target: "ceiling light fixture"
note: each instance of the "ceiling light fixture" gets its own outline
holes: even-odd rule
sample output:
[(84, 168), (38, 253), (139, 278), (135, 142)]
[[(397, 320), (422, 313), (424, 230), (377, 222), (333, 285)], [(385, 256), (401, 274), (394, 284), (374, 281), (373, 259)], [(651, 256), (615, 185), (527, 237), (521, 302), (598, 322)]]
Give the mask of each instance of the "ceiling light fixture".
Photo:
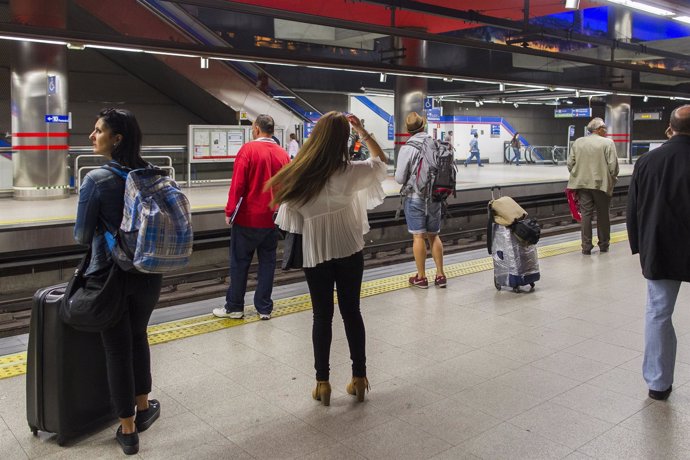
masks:
[(514, 102), (513, 105), (516, 109), (517, 108), (519, 107), (519, 104), (516, 102)]
[(380, 77), (379, 81), (382, 83), (385, 83), (387, 80), (387, 75), (384, 73), (380, 73)]
[(475, 105), (477, 108), (481, 106), (479, 105), (481, 105), (479, 101), (475, 101)]
[(204, 57), (201, 57), (200, 60), (200, 68), (204, 69), (208, 69), (209, 67), (209, 59)]
[(565, 8), (568, 9), (579, 9), (579, 6), (580, 0), (566, 0), (565, 3)]
[(690, 16), (677, 16), (673, 18), (674, 20), (690, 24)]
[(503, 83), (499, 83), (499, 90), (500, 92), (504, 92), (505, 90), (505, 84)]
[(660, 16), (673, 16), (676, 14), (674, 12), (661, 8), (649, 5), (648, 4), (632, 0), (608, 0), (608, 2), (616, 4)]
[(649, 99), (648, 96), (645, 95), (643, 98), (643, 102), (648, 102)]

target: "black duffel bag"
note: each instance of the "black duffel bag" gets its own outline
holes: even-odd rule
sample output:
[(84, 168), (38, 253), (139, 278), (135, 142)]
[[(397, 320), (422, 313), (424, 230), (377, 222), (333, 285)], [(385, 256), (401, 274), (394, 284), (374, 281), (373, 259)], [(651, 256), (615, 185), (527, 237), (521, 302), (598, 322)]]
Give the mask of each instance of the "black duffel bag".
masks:
[(515, 222), (509, 227), (517, 238), (523, 242), (531, 245), (536, 244), (539, 240), (541, 231), (540, 226), (535, 218), (525, 218)]
[(58, 314), (64, 323), (76, 329), (88, 332), (99, 332), (114, 326), (120, 319), (124, 311), (122, 299), (123, 300), (126, 273), (115, 264), (100, 274), (84, 276), (84, 272), (88, 266), (91, 256), (91, 248), (79, 264), (67, 286)]

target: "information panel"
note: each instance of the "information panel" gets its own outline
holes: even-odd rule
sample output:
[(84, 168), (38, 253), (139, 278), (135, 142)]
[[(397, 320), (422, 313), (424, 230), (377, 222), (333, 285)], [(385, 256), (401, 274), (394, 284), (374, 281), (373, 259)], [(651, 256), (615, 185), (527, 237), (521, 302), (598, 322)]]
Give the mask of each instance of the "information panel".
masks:
[(241, 126), (223, 125), (189, 125), (188, 130), (188, 150), (190, 153), (189, 161), (195, 163), (233, 161), (241, 147), (246, 141), (246, 132), (245, 127)]

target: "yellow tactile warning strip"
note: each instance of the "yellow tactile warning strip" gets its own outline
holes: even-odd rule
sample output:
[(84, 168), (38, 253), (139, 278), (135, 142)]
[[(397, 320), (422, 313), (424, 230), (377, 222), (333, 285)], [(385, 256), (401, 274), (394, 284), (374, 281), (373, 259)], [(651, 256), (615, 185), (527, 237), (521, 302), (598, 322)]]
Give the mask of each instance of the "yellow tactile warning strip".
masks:
[[(226, 319), (220, 319), (210, 315), (202, 315), (196, 317), (155, 325), (148, 328), (149, 340), (150, 344), (158, 344), (258, 321), (258, 316), (250, 316), (240, 320)], [(364, 282), (360, 296), (367, 297), (406, 288), (408, 287), (408, 278), (414, 273), (410, 273)], [(448, 279), (494, 269), (491, 256), (448, 265), (445, 270)], [(311, 302), (308, 294), (304, 294), (275, 301), (272, 316), (276, 317), (311, 309)], [(26, 371), (26, 352), (0, 357), (0, 379), (23, 375)], [(539, 257), (544, 258), (577, 251), (581, 249), (579, 237), (577, 240), (554, 244), (538, 248)], [(611, 244), (627, 240), (627, 234), (624, 230), (611, 234)], [(432, 271), (429, 276), (434, 276)]]

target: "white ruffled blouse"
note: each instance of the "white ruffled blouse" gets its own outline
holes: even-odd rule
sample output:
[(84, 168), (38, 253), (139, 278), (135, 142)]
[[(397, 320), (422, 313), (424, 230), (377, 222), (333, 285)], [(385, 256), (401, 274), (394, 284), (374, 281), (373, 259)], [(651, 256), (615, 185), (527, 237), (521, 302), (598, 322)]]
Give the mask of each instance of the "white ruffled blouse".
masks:
[(294, 207), (285, 203), (281, 204), (275, 222), (282, 230), (303, 235), (303, 266), (307, 268), (332, 259), (348, 257), (364, 248), (364, 236), (370, 229), (367, 214), (367, 209), (372, 209), (381, 204), (386, 196), (381, 184), (387, 177), (387, 166), (376, 156), (363, 161), (351, 162), (344, 171), (334, 174), (317, 197), (298, 207)]

